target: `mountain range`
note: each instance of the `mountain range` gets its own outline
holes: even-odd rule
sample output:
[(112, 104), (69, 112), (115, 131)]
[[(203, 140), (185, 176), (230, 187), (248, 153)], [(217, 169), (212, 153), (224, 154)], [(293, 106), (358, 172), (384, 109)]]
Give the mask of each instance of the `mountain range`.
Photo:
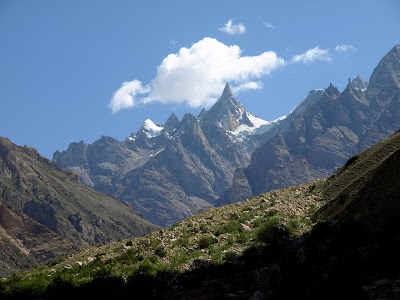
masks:
[(303, 101), (285, 116), (271, 122), (263, 120), (248, 112), (244, 106), (234, 97), (228, 83), (219, 99), (209, 111), (204, 110), (196, 117), (187, 113), (180, 121), (174, 113), (168, 119), (163, 126), (155, 124), (149, 119), (144, 122), (142, 128), (122, 142), (105, 136), (92, 144), (72, 143), (66, 151), (53, 153), (53, 161), (61, 167), (72, 170), (78, 175), (82, 183), (98, 191), (109, 194), (128, 204), (153, 223), (162, 226), (171, 225), (197, 212), (211, 207), (241, 201), (252, 195), (256, 195), (274, 189), (300, 184), (330, 175), (353, 155), (395, 132), (400, 126), (399, 94), (400, 44), (396, 46), (383, 57), (367, 82), (358, 76), (349, 82), (344, 91), (340, 92), (332, 84), (324, 90), (316, 89), (311, 91)]
[(248, 164), (250, 157), (250, 149), (254, 149), (259, 144), (254, 137), (259, 135), (272, 127), (272, 123), (263, 120), (247, 112), (243, 105), (234, 98), (230, 87), (227, 83), (220, 98), (209, 111), (203, 110), (198, 117), (186, 113), (180, 121), (173, 112), (163, 126), (156, 125), (148, 118), (138, 132), (132, 134), (123, 142), (104, 136), (93, 144), (87, 145), (83, 142), (71, 144), (66, 151), (54, 153), (53, 161), (63, 168), (70, 169), (79, 175), (81, 182), (101, 192), (110, 194), (130, 205), (150, 221), (161, 226), (171, 225), (199, 211), (215, 205), (220, 195), (229, 187), (235, 169)]
[(331, 176), (314, 182), (261, 194), (241, 202), (210, 209), (190, 217), (170, 228), (152, 232), (145, 237), (128, 239), (88, 249), (67, 257), (52, 264), (0, 281), (0, 295), (8, 299), (52, 299), (58, 295), (63, 295), (73, 299), (106, 298), (124, 299), (132, 296), (141, 299), (335, 299), (397, 299), (400, 289), (398, 251), (400, 247), (399, 204), (400, 130), (395, 134), (351, 158)]
[(263, 192), (310, 181), (330, 175), (351, 156), (369, 147), (392, 134), (400, 128), (400, 45), (396, 45), (381, 60), (373, 72), (368, 84), (359, 77), (349, 82), (344, 91), (340, 93), (332, 84), (322, 93), (321, 97), (303, 102), (305, 110), (291, 119), (285, 130), (281, 130), (253, 153), (250, 164), (245, 168), (236, 170), (232, 185), (221, 198), (222, 203), (230, 203), (242, 200), (252, 195), (257, 195)]

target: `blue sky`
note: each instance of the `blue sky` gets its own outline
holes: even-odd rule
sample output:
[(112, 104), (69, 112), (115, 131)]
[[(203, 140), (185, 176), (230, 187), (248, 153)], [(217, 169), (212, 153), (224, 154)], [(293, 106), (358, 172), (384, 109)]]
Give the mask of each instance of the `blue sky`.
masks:
[[(271, 120), (287, 113), (313, 88), (325, 88), (331, 82), (342, 91), (348, 79), (360, 75), (367, 80), (380, 59), (396, 44), (400, 42), (400, 2), (395, 0), (357, 1), (121, 1), (13, 1), (1, 0), (0, 6), (0, 136), (9, 137), (14, 143), (36, 147), (41, 154), (50, 158), (55, 150), (65, 150), (70, 142), (83, 140), (89, 144), (105, 134), (123, 140), (132, 132), (137, 131), (145, 119), (150, 118), (155, 122), (163, 123), (173, 110), (181, 118), (185, 112), (198, 113), (203, 105), (212, 103), (221, 82), (229, 78), (233, 86), (250, 83), (253, 89), (240, 91), (236, 97), (253, 113), (267, 120)], [(115, 92), (120, 89), (122, 82), (140, 81), (140, 89), (132, 85), (122, 98), (135, 104), (134, 108), (121, 109), (114, 113), (109, 106)], [(185, 56), (188, 52), (192, 53), (196, 47), (203, 51), (213, 51), (203, 56)], [(201, 65), (206, 58), (209, 66), (199, 74), (190, 64)], [(213, 60), (230, 65), (226, 69), (215, 71)], [(178, 95), (167, 87), (184, 85), (184, 92)], [(230, 34), (221, 29), (232, 19), (230, 31), (243, 31)], [(339, 44), (353, 46), (345, 51), (334, 51)], [(169, 73), (165, 71), (172, 63), (179, 72)], [(317, 47), (318, 51), (304, 56), (307, 51)], [(243, 57), (255, 65), (250, 69)], [(176, 54), (166, 61), (162, 62), (169, 54)], [(245, 27), (245, 32), (237, 27), (240, 23)], [(203, 91), (194, 93), (199, 86)], [(184, 47), (188, 48), (186, 52), (179, 51)], [(231, 53), (233, 58), (224, 60)], [(257, 66), (263, 67), (256, 73)], [(237, 45), (233, 52), (231, 45)]]

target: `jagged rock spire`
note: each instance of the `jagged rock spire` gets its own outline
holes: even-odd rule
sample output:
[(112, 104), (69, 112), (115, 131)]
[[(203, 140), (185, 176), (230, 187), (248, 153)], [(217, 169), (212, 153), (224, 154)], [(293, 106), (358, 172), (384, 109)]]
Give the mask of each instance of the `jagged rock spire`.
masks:
[(223, 92), (221, 96), (221, 99), (224, 99), (228, 98), (226, 99), (234, 98), (231, 88), (228, 82), (227, 82), (224, 88)]
[(329, 86), (326, 90), (325, 88), (325, 93), (332, 97), (337, 97), (340, 93), (336, 87), (335, 87), (331, 82)]
[(174, 129), (176, 129), (180, 122), (178, 118), (174, 112), (172, 112), (170, 116), (167, 120), (164, 126), (164, 131), (170, 131)]
[(221, 96), (211, 109), (205, 113), (202, 119), (202, 121), (216, 124), (225, 130), (231, 131), (236, 129), (239, 125), (244, 124), (251, 126), (253, 125), (247, 116), (247, 112), (244, 106), (237, 100), (234, 97), (231, 89), (229, 83), (226, 83), (223, 91)]
[(351, 81), (351, 83), (353, 88), (360, 91), (366, 91), (368, 86), (368, 82), (367, 82), (362, 78), (358, 75)]

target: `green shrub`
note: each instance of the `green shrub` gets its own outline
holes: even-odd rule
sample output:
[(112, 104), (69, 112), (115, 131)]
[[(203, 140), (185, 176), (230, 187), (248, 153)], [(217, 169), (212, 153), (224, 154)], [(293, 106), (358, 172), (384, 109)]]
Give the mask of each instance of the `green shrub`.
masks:
[(114, 259), (115, 262), (125, 264), (133, 264), (143, 260), (143, 257), (142, 252), (136, 249), (129, 249), (124, 253)]
[(203, 233), (207, 233), (208, 231), (208, 229), (206, 225), (205, 224), (201, 224), (199, 228), (199, 230)]
[(152, 239), (151, 238), (149, 247), (154, 249), (162, 242), (158, 239)]
[(218, 242), (215, 238), (210, 236), (208, 236), (200, 238), (198, 245), (200, 249), (208, 249), (211, 245), (216, 243)]
[(309, 194), (310, 193), (315, 190), (316, 186), (315, 182), (314, 184), (310, 185), (308, 189)]
[(227, 223), (223, 225), (219, 226), (215, 229), (214, 234), (216, 236), (226, 233), (233, 233), (238, 232), (238, 225), (239, 225), (238, 221), (232, 220)]
[(127, 241), (125, 245), (127, 246), (131, 246), (129, 247), (133, 246), (133, 242), (131, 241), (128, 241), (128, 243)]
[(354, 163), (359, 157), (359, 155), (356, 155), (352, 157), (345, 163), (346, 168), (347, 167), (348, 167)]
[(269, 242), (274, 235), (276, 234), (279, 221), (279, 219), (275, 217), (268, 219), (260, 225), (258, 230), (256, 232), (256, 237), (258, 241), (263, 242)]
[(154, 251), (157, 256), (161, 257), (165, 257), (167, 254), (167, 253), (164, 248), (165, 247), (159, 247), (154, 250), (156, 251)]
[(317, 208), (315, 204), (311, 204), (309, 209), (307, 213), (308, 215), (312, 215), (316, 212)]
[(224, 253), (223, 260), (229, 261), (235, 259), (237, 256), (237, 254), (231, 251), (228, 251)]
[(154, 264), (157, 264), (158, 260), (158, 257), (154, 255), (153, 255), (149, 257), (149, 261)]
[(291, 219), (288, 223), (287, 227), (290, 233), (290, 234), (294, 234), (296, 231), (296, 230), (299, 226), (299, 222), (295, 219)]
[(187, 248), (189, 245), (189, 240), (186, 238), (179, 238), (174, 242), (174, 246), (178, 246)]
[(250, 239), (252, 232), (250, 231), (243, 231), (239, 233), (237, 241), (240, 243), (244, 244), (245, 243), (250, 240)]

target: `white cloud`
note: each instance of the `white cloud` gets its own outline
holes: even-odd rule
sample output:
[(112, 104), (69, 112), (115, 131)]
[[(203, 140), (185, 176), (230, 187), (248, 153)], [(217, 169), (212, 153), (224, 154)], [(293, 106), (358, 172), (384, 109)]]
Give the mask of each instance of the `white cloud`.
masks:
[(224, 27), (218, 29), (223, 32), (231, 35), (238, 34), (242, 34), (246, 32), (246, 27), (241, 23), (239, 23), (235, 25), (233, 23), (233, 19), (231, 19), (226, 23), (225, 22)]
[(272, 29), (276, 27), (272, 24), (267, 22), (264, 22), (264, 26), (269, 29)]
[(351, 45), (341, 44), (343, 45), (337, 45), (335, 49), (335, 52), (340, 52), (344, 53), (353, 52), (353, 53), (357, 52), (357, 48)]
[[(274, 70), (285, 65), (285, 61), (272, 51), (265, 52), (256, 56), (242, 56), (242, 50), (236, 45), (228, 46), (215, 39), (206, 37), (188, 48), (184, 47), (180, 49), (178, 53), (168, 55), (157, 68), (157, 75), (146, 87), (138, 80), (123, 83), (120, 89), (115, 92), (109, 106), (114, 113), (121, 109), (133, 107), (138, 104), (144, 104), (153, 102), (166, 103), (184, 103), (192, 107), (208, 107), (215, 103), (221, 93), (226, 82), (229, 82), (236, 92), (245, 90), (262, 88), (262, 83), (256, 80), (269, 75)], [(140, 97), (136, 97), (140, 94), (147, 94)]]
[(263, 83), (259, 81), (251, 81), (239, 85), (232, 88), (232, 91), (234, 94), (239, 92), (242, 91), (250, 90), (261, 89), (263, 88)]
[(329, 61), (331, 61), (331, 56), (329, 50), (330, 49), (322, 49), (317, 46), (317, 47), (310, 49), (304, 53), (297, 55), (296, 55), (292, 58), (292, 62), (295, 63), (300, 62), (307, 63), (305, 64), (310, 63), (316, 60)]
[(164, 103), (185, 103), (192, 107), (211, 106), (219, 97), (224, 85), (228, 81), (239, 91), (241, 84), (243, 89), (249, 89), (251, 85), (243, 85), (261, 77), (269, 75), (271, 71), (284, 65), (284, 60), (278, 57), (275, 52), (269, 51), (257, 56), (241, 56), (242, 50), (237, 46), (228, 46), (215, 39), (209, 38), (205, 38), (187, 48), (181, 48), (178, 54), (171, 54), (166, 57), (158, 68), (156, 77), (150, 84), (152, 89), (148, 97), (142, 100), (145, 103), (157, 101)]
[(150, 92), (149, 87), (143, 87), (142, 83), (138, 80), (132, 80), (134, 81), (126, 82), (122, 83), (121, 87), (114, 93), (111, 101), (109, 104), (109, 108), (115, 113), (122, 109), (130, 108), (135, 106), (136, 102), (135, 96), (138, 94), (144, 94)]
[(157, 68), (156, 77), (144, 86), (138, 79), (123, 83), (119, 89), (114, 93), (109, 106), (114, 114), (121, 109), (131, 108), (137, 105), (150, 103), (185, 104), (191, 107), (209, 107), (215, 103), (220, 95), (226, 82), (231, 84), (232, 89), (235, 93), (248, 90), (261, 89), (263, 85), (261, 80), (277, 69), (293, 63), (310, 63), (316, 60), (331, 61), (329, 49), (324, 50), (317, 47), (310, 49), (302, 54), (296, 55), (288, 62), (281, 58), (273, 51), (264, 52), (255, 56), (242, 56), (242, 50), (236, 45), (228, 46), (215, 39), (207, 37), (193, 44), (190, 48), (182, 47), (177, 54), (169, 54)]

